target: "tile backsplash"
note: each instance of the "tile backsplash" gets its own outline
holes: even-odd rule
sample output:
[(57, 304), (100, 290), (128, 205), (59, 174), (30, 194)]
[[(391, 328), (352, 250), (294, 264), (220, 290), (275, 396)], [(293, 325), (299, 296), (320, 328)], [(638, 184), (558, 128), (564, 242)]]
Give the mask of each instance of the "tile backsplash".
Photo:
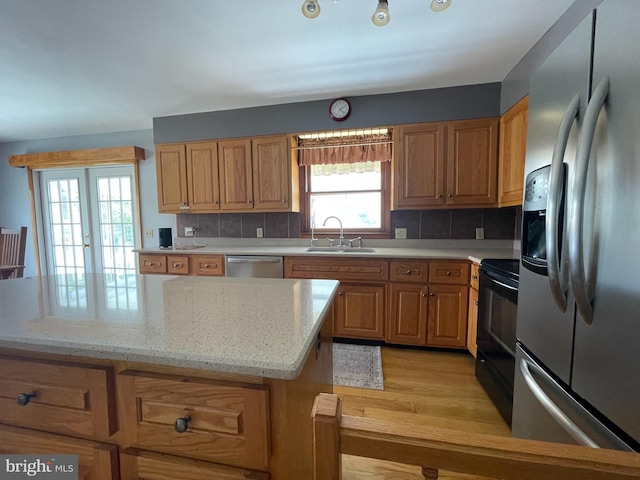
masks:
[[(407, 228), (407, 239), (475, 239), (475, 228), (483, 227), (485, 239), (507, 240), (520, 238), (521, 207), (509, 207), (497, 209), (410, 210), (391, 211), (391, 230), (393, 234), (395, 228)], [(285, 213), (199, 214), (177, 214), (177, 223), (178, 237), (184, 237), (184, 227), (196, 227), (198, 237), (256, 238), (258, 228), (262, 228), (264, 238), (300, 238), (301, 219), (299, 213), (291, 212)]]

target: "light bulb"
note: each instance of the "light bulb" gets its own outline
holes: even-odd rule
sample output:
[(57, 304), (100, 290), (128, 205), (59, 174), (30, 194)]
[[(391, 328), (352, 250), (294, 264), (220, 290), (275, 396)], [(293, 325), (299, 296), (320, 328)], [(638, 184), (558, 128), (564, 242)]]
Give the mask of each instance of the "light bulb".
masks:
[(451, 4), (451, 0), (432, 0), (431, 5), (430, 7), (433, 11), (438, 12), (442, 11), (448, 8)]
[(388, 6), (388, 2), (385, 0), (379, 0), (377, 7), (373, 14), (372, 18), (372, 22), (377, 26), (383, 26), (389, 23), (390, 17)]
[(320, 13), (320, 6), (317, 0), (305, 0), (302, 5), (301, 9), (304, 16), (311, 19), (316, 18)]

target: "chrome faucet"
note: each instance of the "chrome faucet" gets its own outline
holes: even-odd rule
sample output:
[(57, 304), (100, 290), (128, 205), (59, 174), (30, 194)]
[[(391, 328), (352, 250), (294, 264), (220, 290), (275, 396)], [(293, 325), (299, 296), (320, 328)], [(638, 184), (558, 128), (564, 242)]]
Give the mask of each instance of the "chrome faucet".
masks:
[(316, 244), (317, 240), (314, 235), (315, 225), (315, 221), (313, 221), (311, 225), (311, 245), (313, 248)]
[(326, 222), (330, 219), (332, 218), (336, 219), (339, 223), (340, 224), (339, 237), (339, 242), (338, 246), (345, 246), (344, 242), (343, 227), (341, 220), (338, 217), (334, 216), (328, 216), (324, 221), (322, 226), (326, 226)]

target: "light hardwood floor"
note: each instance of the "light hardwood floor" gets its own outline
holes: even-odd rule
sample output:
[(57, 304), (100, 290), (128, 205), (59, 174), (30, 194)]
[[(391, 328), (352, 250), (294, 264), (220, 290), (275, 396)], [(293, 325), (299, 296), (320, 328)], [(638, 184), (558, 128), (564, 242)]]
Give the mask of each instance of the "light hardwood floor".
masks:
[[(474, 374), (475, 360), (470, 354), (461, 352), (429, 351), (382, 347), (382, 357), (384, 380), (384, 391), (335, 386), (333, 391), (343, 399), (343, 414), (362, 416), (415, 424), (455, 429), (471, 432), (510, 436), (510, 430), (476, 379)], [(419, 467), (403, 465), (344, 455), (343, 460), (343, 480), (365, 479), (370, 480), (423, 480)], [(467, 480), (484, 478), (447, 472), (440, 472), (440, 480)]]

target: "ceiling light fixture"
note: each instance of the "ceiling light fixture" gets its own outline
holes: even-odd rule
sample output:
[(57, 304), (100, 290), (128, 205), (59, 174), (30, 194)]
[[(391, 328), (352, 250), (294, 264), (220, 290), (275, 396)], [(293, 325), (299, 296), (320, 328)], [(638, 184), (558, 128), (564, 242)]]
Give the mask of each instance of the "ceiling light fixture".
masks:
[(383, 26), (389, 24), (390, 18), (387, 0), (379, 0), (376, 9), (373, 14), (372, 18), (372, 22), (377, 26)]
[(317, 17), (320, 13), (320, 8), (319, 3), (315, 0), (305, 0), (302, 5), (302, 12), (305, 17), (312, 19)]
[(432, 0), (430, 7), (431, 9), (432, 10), (436, 12), (440, 12), (447, 9), (451, 4), (451, 0)]

